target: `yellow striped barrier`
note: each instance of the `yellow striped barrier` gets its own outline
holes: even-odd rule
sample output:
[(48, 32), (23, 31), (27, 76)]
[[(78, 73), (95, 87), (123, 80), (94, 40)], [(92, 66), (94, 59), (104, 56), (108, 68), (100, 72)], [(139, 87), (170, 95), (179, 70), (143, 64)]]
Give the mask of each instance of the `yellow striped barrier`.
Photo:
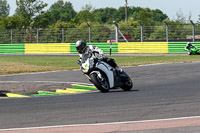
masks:
[(118, 53), (168, 53), (168, 42), (131, 42), (129, 43), (118, 43)]
[(34, 44), (30, 43), (32, 44), (25, 44), (25, 54), (65, 54), (70, 53), (70, 43), (46, 43)]

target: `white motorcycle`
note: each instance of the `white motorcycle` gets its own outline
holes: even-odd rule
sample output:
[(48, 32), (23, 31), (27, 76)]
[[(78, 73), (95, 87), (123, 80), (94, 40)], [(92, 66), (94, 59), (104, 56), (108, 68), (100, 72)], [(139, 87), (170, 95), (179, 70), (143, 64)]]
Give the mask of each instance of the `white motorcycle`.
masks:
[(131, 78), (122, 70), (122, 72), (118, 72), (111, 66), (107, 63), (102, 60), (95, 58), (96, 59), (90, 58), (89, 58), (83, 63), (81, 63), (79, 59), (77, 62), (77, 65), (78, 63), (81, 67), (81, 71), (82, 71), (84, 75), (86, 75), (91, 82), (96, 86), (96, 88), (102, 92), (109, 92), (110, 89), (116, 89), (119, 87), (125, 91), (129, 91), (132, 89), (133, 85)]

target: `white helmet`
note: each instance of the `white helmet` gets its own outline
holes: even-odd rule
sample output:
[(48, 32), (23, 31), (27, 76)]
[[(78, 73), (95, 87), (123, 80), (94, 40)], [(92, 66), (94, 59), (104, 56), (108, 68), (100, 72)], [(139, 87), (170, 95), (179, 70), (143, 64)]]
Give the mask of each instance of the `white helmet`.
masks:
[(83, 54), (85, 50), (87, 47), (86, 42), (83, 40), (78, 40), (76, 43), (76, 47), (77, 51), (81, 54)]

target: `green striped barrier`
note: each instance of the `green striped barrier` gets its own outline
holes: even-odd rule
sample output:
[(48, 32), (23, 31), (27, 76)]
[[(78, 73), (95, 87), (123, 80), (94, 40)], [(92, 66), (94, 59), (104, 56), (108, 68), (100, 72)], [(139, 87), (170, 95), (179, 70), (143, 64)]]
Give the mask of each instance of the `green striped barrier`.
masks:
[(0, 44), (0, 54), (24, 54), (25, 48), (24, 49), (25, 45), (23, 44)]
[[(187, 51), (185, 51), (185, 47), (187, 43), (188, 42), (169, 42), (168, 45), (168, 49), (169, 53), (187, 53)], [(199, 49), (200, 47), (200, 43), (198, 42), (192, 42), (190, 43), (198, 47)]]

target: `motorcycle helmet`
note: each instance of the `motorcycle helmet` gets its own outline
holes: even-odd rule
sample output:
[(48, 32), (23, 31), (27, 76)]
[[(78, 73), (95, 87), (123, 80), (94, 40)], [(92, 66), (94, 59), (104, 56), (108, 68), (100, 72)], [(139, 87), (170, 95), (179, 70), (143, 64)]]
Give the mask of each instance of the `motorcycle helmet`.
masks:
[(187, 47), (191, 46), (191, 43), (189, 42), (188, 41), (186, 45)]
[(85, 50), (87, 47), (86, 42), (83, 40), (78, 40), (76, 43), (76, 47), (77, 51), (81, 54), (83, 54)]

